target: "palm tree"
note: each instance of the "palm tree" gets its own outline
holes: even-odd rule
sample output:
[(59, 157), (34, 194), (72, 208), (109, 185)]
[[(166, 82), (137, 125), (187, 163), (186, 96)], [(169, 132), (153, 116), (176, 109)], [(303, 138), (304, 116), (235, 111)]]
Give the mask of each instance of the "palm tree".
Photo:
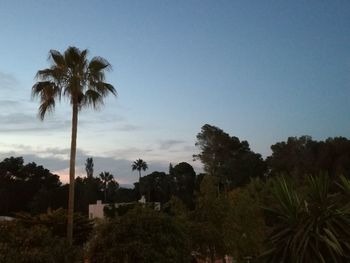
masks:
[(39, 117), (43, 120), (46, 113), (54, 110), (56, 100), (60, 100), (63, 95), (68, 98), (72, 107), (72, 123), (71, 144), (69, 174), (69, 194), (67, 223), (67, 234), (68, 242), (72, 245), (73, 235), (74, 190), (76, 147), (78, 116), (78, 112), (85, 107), (97, 108), (101, 105), (103, 105), (103, 101), (106, 96), (111, 93), (116, 96), (116, 89), (110, 84), (105, 82), (105, 72), (112, 68), (108, 61), (100, 57), (94, 57), (89, 61), (87, 58), (88, 50), (80, 50), (75, 47), (70, 47), (62, 54), (58, 51), (54, 50), (50, 50), (49, 55), (49, 59), (51, 62), (51, 67), (38, 71), (36, 77), (38, 81), (32, 88), (32, 96), (40, 98)]
[(107, 188), (108, 184), (114, 180), (114, 179), (113, 175), (108, 172), (103, 172), (99, 174), (100, 177), (103, 183), (104, 196), (104, 200), (106, 204), (107, 198)]
[(137, 159), (139, 160), (134, 161), (132, 165), (132, 171), (137, 170), (139, 173), (139, 182), (140, 184), (141, 174), (141, 170), (143, 170), (144, 171), (148, 169), (148, 166), (146, 162), (141, 159)]

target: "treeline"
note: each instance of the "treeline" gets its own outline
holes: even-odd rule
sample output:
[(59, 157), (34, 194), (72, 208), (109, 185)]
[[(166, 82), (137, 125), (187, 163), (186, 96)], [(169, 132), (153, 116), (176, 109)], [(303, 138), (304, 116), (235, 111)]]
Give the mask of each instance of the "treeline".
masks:
[[(319, 262), (350, 262), (350, 140), (340, 137), (317, 141), (308, 136), (292, 137), (271, 146), (272, 154), (265, 159), (250, 149), (249, 143), (226, 133), (218, 127), (205, 124), (197, 136), (198, 153), (193, 157), (203, 163), (204, 174), (196, 174), (192, 166), (184, 162), (174, 165), (170, 164), (168, 172), (153, 172), (141, 177), (133, 189), (121, 188), (110, 173), (106, 172), (94, 176), (92, 158), (86, 161), (87, 177), (76, 179), (76, 217), (75, 244), (79, 248), (73, 250), (63, 242), (56, 250), (64, 250), (72, 257), (86, 257), (92, 262), (189, 262), (201, 259), (213, 262), (218, 259), (224, 259), (226, 255), (232, 256), (237, 262), (273, 262), (296, 263)], [(62, 239), (65, 235), (65, 220), (64, 209), (67, 203), (68, 187), (60, 183), (57, 176), (35, 163), (24, 164), (23, 159), (11, 157), (0, 163), (0, 207), (2, 215), (17, 215), (17, 227), (25, 233), (33, 231), (38, 235)], [(162, 202), (161, 211), (157, 212), (139, 206), (119, 214), (108, 214), (111, 218), (103, 223), (92, 232), (91, 222), (86, 218), (88, 205), (102, 199), (108, 203), (137, 201), (144, 195), (148, 202)], [(0, 229), (4, 236), (11, 236), (11, 225)], [(82, 245), (88, 240), (89, 245), (83, 252)], [(34, 250), (42, 245), (31, 244)], [(36, 232), (27, 226), (39, 228)], [(0, 241), (6, 245), (9, 238)], [(21, 249), (22, 245), (13, 243)], [(49, 253), (42, 256), (52, 257)], [(50, 229), (48, 234), (43, 229)], [(31, 212), (25, 214), (17, 212)]]

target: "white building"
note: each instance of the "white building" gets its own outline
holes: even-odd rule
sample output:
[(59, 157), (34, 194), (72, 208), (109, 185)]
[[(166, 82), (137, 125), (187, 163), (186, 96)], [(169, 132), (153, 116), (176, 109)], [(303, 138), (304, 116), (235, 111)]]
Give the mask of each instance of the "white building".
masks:
[[(90, 219), (99, 218), (104, 218), (104, 207), (110, 204), (103, 204), (101, 200), (97, 200), (96, 204), (89, 204), (89, 217)], [(115, 207), (117, 208), (121, 206), (136, 204), (134, 203), (114, 203)], [(151, 204), (155, 205), (154, 206), (154, 209), (158, 211), (160, 210), (160, 202), (155, 202)], [(144, 196), (142, 196), (142, 197), (139, 201), (139, 203), (146, 204), (146, 201)]]

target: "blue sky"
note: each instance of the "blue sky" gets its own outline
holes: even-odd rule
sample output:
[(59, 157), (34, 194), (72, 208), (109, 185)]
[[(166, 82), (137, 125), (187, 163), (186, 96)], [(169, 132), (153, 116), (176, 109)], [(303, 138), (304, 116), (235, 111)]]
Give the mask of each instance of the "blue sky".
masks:
[(270, 0), (260, 1), (67, 1), (5, 1), (0, 2), (1, 39), (0, 44), (0, 122), (0, 156), (21, 155), (28, 161), (35, 161), (64, 176), (67, 172), (70, 137), (70, 107), (66, 102), (56, 106), (56, 111), (41, 123), (36, 116), (38, 101), (30, 100), (30, 93), (36, 71), (49, 66), (47, 59), (49, 49), (63, 51), (71, 45), (90, 50), (90, 56), (103, 56), (113, 65), (113, 71), (107, 75), (107, 80), (117, 88), (119, 95), (117, 99), (110, 97), (100, 112), (88, 110), (81, 113), (78, 131), (78, 145), (77, 174), (84, 174), (84, 162), (87, 156), (94, 156), (97, 174), (103, 170), (111, 171), (120, 183), (132, 183), (138, 176), (130, 171), (130, 162), (141, 157), (149, 163), (150, 171), (167, 169), (169, 162), (187, 161), (199, 171), (201, 166), (198, 162), (193, 163), (191, 156), (196, 152), (195, 137), (205, 123), (218, 126), (233, 136), (248, 140), (253, 150), (265, 156), (270, 154), (270, 145), (292, 136), (309, 135), (318, 140), (336, 136), (350, 136), (350, 15), (350, 1), (321, 1), (276, 1)]

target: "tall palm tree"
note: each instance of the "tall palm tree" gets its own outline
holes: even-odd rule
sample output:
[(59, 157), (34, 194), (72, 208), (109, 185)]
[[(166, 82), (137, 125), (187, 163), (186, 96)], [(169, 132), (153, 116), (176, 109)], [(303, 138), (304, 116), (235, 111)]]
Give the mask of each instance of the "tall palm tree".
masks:
[(97, 108), (101, 105), (103, 105), (103, 101), (106, 96), (111, 93), (117, 95), (115, 88), (110, 84), (105, 82), (105, 72), (112, 68), (108, 61), (100, 57), (94, 57), (90, 60), (87, 60), (88, 50), (80, 50), (75, 47), (70, 47), (62, 54), (58, 51), (54, 50), (50, 50), (48, 59), (52, 62), (50, 67), (37, 72), (36, 77), (38, 81), (32, 88), (32, 96), (40, 98), (39, 117), (43, 120), (46, 113), (54, 110), (55, 104), (63, 96), (68, 98), (72, 107), (72, 122), (71, 145), (69, 175), (69, 194), (67, 224), (67, 234), (68, 242), (72, 245), (73, 237), (73, 223), (74, 201), (74, 188), (75, 170), (76, 148), (78, 117), (78, 112), (85, 107)]
[(114, 180), (114, 179), (113, 175), (108, 172), (103, 172), (99, 174), (100, 179), (101, 178), (103, 184), (104, 196), (104, 200), (106, 204), (107, 201), (107, 190), (108, 184)]
[(133, 162), (132, 167), (132, 171), (137, 170), (139, 173), (139, 182), (140, 184), (141, 174), (141, 170), (143, 170), (144, 171), (148, 169), (148, 166), (146, 162), (141, 159), (137, 159), (137, 160)]

